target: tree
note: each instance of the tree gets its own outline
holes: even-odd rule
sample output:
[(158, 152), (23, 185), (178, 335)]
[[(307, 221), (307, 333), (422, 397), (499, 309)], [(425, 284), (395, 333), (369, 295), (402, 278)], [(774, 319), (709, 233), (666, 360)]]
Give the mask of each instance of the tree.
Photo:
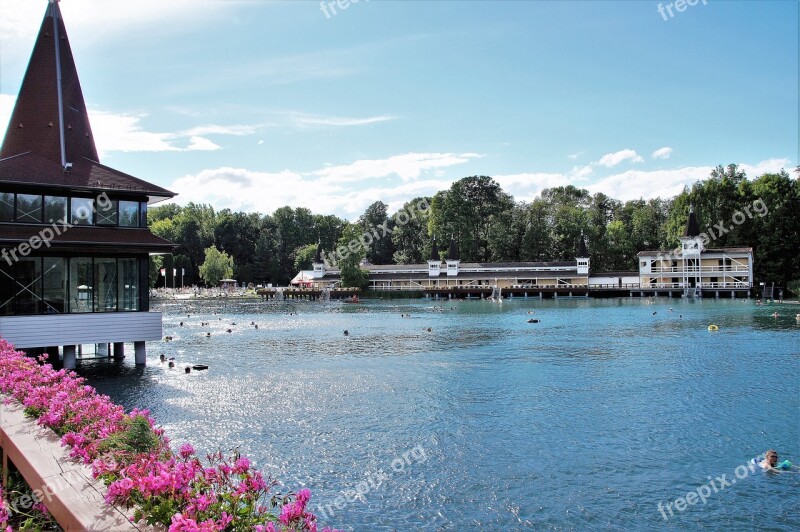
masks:
[(318, 245), (319, 244), (309, 244), (309, 245), (302, 247), (296, 254), (294, 267), (296, 271), (309, 270), (313, 269), (313, 263)]
[(368, 284), (368, 272), (360, 267), (361, 263), (366, 254), (365, 250), (359, 246), (355, 251), (351, 251), (349, 246), (352, 241), (358, 242), (361, 236), (361, 230), (359, 224), (350, 224), (344, 230), (336, 248), (343, 247), (349, 250), (342, 257), (338, 257), (338, 265), (340, 269), (341, 286), (346, 287), (365, 288)]
[(394, 249), (393, 259), (396, 264), (410, 264), (421, 263), (426, 260), (425, 250), (430, 240), (428, 232), (428, 221), (432, 209), (420, 210), (419, 205), (430, 205), (432, 199), (419, 197), (404, 204), (402, 208), (391, 217), (395, 223), (391, 237)]
[(158, 280), (163, 263), (163, 257), (160, 255), (151, 255), (149, 262), (149, 274), (150, 288), (155, 287)]
[(205, 260), (199, 269), (201, 278), (209, 285), (215, 286), (219, 283), (221, 279), (230, 278), (233, 274), (233, 267), (234, 265), (233, 258), (224, 252), (220, 252), (214, 245), (205, 249)]
[(394, 253), (394, 248), (391, 236), (393, 225), (387, 215), (387, 205), (378, 200), (368, 207), (365, 212), (359, 219), (359, 224), (360, 228), (364, 234), (370, 235), (372, 241), (369, 245), (366, 253), (366, 257), (369, 262), (373, 264), (390, 264)]

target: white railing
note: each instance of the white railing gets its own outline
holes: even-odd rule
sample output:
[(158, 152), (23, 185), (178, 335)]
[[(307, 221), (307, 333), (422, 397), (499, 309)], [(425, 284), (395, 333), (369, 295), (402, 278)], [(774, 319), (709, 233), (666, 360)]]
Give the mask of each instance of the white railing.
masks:
[(728, 266), (704, 266), (668, 267), (651, 267), (650, 272), (653, 273), (687, 273), (710, 272), (749, 272), (748, 266), (736, 265), (730, 265)]

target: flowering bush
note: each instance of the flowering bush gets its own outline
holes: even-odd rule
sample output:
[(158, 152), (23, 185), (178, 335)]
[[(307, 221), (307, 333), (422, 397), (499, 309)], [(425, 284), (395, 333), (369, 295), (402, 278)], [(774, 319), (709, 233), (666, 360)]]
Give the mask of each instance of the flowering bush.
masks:
[[(308, 489), (282, 495), (273, 491), (276, 483), (251, 466), (249, 459), (240, 455), (224, 456), (221, 452), (206, 456), (204, 461), (197, 457), (194, 448), (188, 444), (181, 446), (177, 454), (170, 449), (169, 440), (146, 411), (135, 410), (128, 414), (106, 396), (99, 394), (74, 372), (55, 369), (45, 362), (46, 356), (39, 357), (40, 365), (0, 338), (0, 391), (21, 402), (27, 415), (34, 417), (40, 425), (54, 430), (69, 449), (70, 456), (90, 465), (94, 476), (107, 484), (106, 502), (134, 508), (134, 520), (167, 526), (171, 532), (190, 532), (255, 530), (259, 532), (302, 531), (315, 532), (317, 528), (316, 516), (305, 509), (311, 495)], [(4, 526), (9, 516), (0, 502), (0, 526)]]

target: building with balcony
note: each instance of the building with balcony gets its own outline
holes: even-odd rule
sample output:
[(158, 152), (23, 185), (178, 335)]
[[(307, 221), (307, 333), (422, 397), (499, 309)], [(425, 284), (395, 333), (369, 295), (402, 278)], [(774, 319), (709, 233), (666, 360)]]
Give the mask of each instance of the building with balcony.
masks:
[[(504, 290), (531, 289), (554, 289), (586, 288), (589, 284), (589, 254), (582, 234), (574, 261), (533, 262), (461, 263), (458, 244), (452, 239), (443, 260), (434, 237), (431, 246), (431, 257), (426, 263), (401, 265), (361, 265), (369, 274), (367, 290), (386, 291), (404, 291), (461, 290), (467, 292), (472, 289), (480, 290), (495, 289)], [(312, 270), (301, 273), (309, 286), (317, 289), (340, 288), (340, 269), (326, 265), (322, 258), (322, 248), (318, 247)]]
[(734, 298), (739, 292), (748, 297), (753, 281), (753, 248), (705, 248), (704, 241), (708, 238), (701, 234), (693, 208), (691, 207), (683, 235), (680, 239), (680, 248), (675, 250), (643, 251), (638, 253), (640, 281), (640, 288), (647, 291), (658, 290), (681, 290), (684, 295), (691, 297), (709, 292), (719, 296), (721, 292), (728, 292)]
[(137, 363), (145, 363), (145, 341), (161, 339), (161, 313), (149, 312), (149, 254), (171, 253), (175, 245), (152, 234), (147, 227), (147, 204), (174, 197), (174, 193), (100, 163), (76, 69), (58, 2), (51, 1), (48, 5), (0, 150), (0, 336), (19, 348), (48, 351), (51, 355), (63, 352), (65, 367), (73, 367), (79, 345), (96, 344), (103, 350), (122, 357), (125, 342), (133, 342)]

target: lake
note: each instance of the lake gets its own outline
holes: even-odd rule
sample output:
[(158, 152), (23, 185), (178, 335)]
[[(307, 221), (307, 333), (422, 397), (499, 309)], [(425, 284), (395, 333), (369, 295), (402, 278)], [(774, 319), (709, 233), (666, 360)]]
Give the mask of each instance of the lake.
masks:
[[(781, 457), (800, 464), (800, 326), (798, 305), (756, 305), (754, 300), (633, 299), (515, 299), (502, 302), (413, 300), (346, 303), (229, 301), (161, 302), (153, 308), (164, 312), (164, 334), (174, 336), (174, 342), (148, 343), (148, 367), (134, 368), (130, 346), (126, 361), (82, 361), (78, 370), (99, 390), (127, 408), (148, 408), (176, 445), (190, 440), (200, 451), (237, 448), (289, 489), (311, 488), (311, 506), (323, 524), (355, 530), (655, 529), (659, 527), (800, 530), (800, 472), (768, 473), (748, 469), (747, 461), (773, 447)], [(211, 369), (184, 374), (184, 365), (207, 364)], [(177, 360), (174, 370), (159, 362), (160, 353)]]

